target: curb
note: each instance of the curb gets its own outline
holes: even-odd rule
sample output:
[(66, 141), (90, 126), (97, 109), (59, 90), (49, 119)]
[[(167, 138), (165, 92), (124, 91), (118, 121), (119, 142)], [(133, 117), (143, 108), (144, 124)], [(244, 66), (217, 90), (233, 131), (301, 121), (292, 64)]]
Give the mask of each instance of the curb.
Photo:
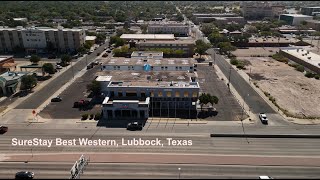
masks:
[(315, 135), (309, 134), (271, 134), (273, 135), (265, 134), (210, 134), (210, 137), (230, 137), (247, 138), (311, 138), (320, 139), (320, 135), (319, 134)]

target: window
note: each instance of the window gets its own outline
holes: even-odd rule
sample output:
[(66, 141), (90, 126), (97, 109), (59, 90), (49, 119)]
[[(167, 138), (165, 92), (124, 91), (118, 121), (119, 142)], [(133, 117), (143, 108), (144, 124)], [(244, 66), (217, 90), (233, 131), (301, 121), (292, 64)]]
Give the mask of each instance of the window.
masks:
[(197, 97), (198, 95), (198, 93), (197, 92), (193, 92), (192, 95), (192, 97)]
[(159, 92), (158, 93), (158, 97), (163, 97), (163, 93), (161, 91)]
[(184, 97), (188, 97), (189, 95), (188, 91), (185, 91), (184, 93)]
[(180, 92), (178, 91), (175, 92), (175, 97), (180, 97)]
[(151, 91), (150, 96), (153, 97), (154, 97), (154, 93), (155, 92)]
[(171, 97), (171, 92), (169, 90), (166, 94), (167, 97)]

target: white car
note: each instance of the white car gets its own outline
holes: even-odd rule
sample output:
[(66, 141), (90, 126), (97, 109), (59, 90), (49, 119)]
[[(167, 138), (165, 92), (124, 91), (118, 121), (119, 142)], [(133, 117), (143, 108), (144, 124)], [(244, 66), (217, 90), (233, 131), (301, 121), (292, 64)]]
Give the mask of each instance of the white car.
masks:
[(56, 69), (61, 69), (64, 68), (60, 65), (56, 65)]
[(274, 179), (272, 177), (268, 176), (259, 176), (259, 179)]
[(262, 123), (264, 124), (268, 124), (268, 119), (265, 113), (259, 113), (259, 117)]

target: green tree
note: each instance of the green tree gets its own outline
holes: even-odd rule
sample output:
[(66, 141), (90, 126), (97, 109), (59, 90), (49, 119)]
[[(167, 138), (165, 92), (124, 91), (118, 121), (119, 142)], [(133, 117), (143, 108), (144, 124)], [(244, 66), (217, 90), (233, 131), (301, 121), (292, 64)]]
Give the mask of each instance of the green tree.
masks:
[(30, 59), (30, 62), (34, 64), (38, 64), (38, 62), (42, 59), (40, 57), (36, 55), (32, 55)]
[(61, 60), (62, 66), (65, 66), (69, 64), (69, 61), (70, 63), (72, 59), (70, 55), (66, 54), (65, 54), (61, 56)]
[(55, 72), (55, 71), (54, 67), (52, 63), (45, 63), (45, 65), (44, 63), (42, 67), (43, 71), (44, 72), (50, 74), (54, 74)]
[(104, 42), (106, 39), (106, 35), (100, 33), (96, 35), (96, 41), (99, 43)]
[(201, 28), (201, 30), (205, 35), (206, 36), (207, 36), (213, 32), (213, 30), (217, 27), (212, 23), (204, 23)]
[(125, 44), (125, 40), (122, 39), (118, 36), (112, 36), (110, 39), (110, 44), (115, 44), (115, 47), (123, 46)]
[(100, 82), (99, 82), (95, 80), (94, 80), (89, 84), (87, 86), (87, 90), (90, 91), (95, 95), (96, 95), (100, 94), (101, 90)]
[(204, 105), (208, 103), (209, 103), (210, 99), (206, 93), (204, 93), (200, 95), (199, 98), (201, 108), (201, 112), (202, 110)]
[(37, 81), (36, 77), (35, 77), (32, 75), (26, 75), (22, 77), (21, 80), (21, 89), (24, 90), (29, 90), (36, 86), (37, 85)]
[(90, 49), (93, 45), (94, 44), (90, 41), (86, 41), (84, 45), (85, 50), (86, 49)]
[(218, 44), (218, 45), (220, 52), (223, 52), (229, 55), (230, 57), (230, 52), (236, 50), (236, 47), (234, 46), (229, 42), (222, 42)]
[(203, 56), (206, 52), (211, 46), (211, 45), (206, 43), (201, 40), (197, 40), (196, 43), (196, 47), (195, 52), (199, 54), (200, 54), (200, 59), (202, 54)]

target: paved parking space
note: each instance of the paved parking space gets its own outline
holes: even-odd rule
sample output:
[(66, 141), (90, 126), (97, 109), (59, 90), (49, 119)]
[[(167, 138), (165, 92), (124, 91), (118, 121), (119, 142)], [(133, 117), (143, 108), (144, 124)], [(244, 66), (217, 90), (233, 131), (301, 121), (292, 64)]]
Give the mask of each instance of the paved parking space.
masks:
[(79, 78), (73, 83), (64, 91), (59, 95), (62, 99), (62, 100), (63, 101), (59, 102), (50, 103), (39, 115), (43, 117), (43, 118), (64, 119), (74, 119), (81, 118), (81, 114), (89, 113), (94, 113), (94, 114), (101, 111), (101, 109), (100, 105), (96, 105), (93, 109), (86, 111), (81, 111), (77, 108), (73, 108), (73, 106), (74, 102), (82, 99), (86, 99), (87, 95), (89, 95), (87, 92), (87, 86), (91, 81), (95, 79), (95, 74), (99, 69), (100, 71), (100, 65), (98, 65), (93, 68), (87, 71), (83, 76)]
[(242, 109), (239, 103), (229, 91), (227, 86), (218, 77), (214, 70), (211, 66), (205, 65), (198, 65), (197, 70), (197, 71), (199, 78), (198, 78), (200, 86), (200, 91), (205, 93), (209, 93), (218, 97), (219, 99), (219, 103), (213, 106), (217, 109), (218, 113), (215, 115), (207, 118), (204, 120), (210, 120), (229, 121), (240, 120), (240, 119), (242, 115)]

